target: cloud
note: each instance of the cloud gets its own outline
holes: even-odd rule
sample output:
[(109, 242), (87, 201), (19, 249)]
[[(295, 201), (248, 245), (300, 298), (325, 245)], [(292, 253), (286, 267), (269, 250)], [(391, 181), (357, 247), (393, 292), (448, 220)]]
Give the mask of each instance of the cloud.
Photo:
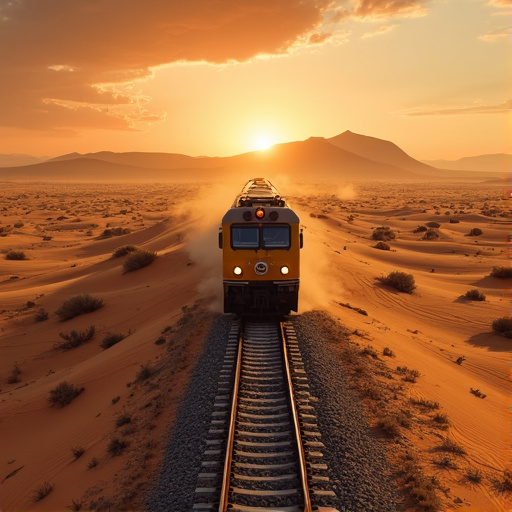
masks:
[(155, 109), (150, 99), (141, 93), (141, 83), (153, 79), (155, 68), (177, 63), (201, 63), (222, 64), (248, 61), (259, 56), (283, 55), (302, 46), (338, 45), (347, 42), (349, 32), (343, 28), (343, 23), (351, 18), (376, 19), (414, 16), (424, 13), (428, 0), (196, 0), (185, 1), (149, 0), (143, 2), (131, 0), (110, 0), (106, 2), (86, 0), (11, 0), (0, 2), (0, 88), (0, 126), (9, 129), (25, 129), (57, 135), (76, 136), (85, 130), (96, 129), (135, 131), (165, 119), (168, 113)]
[(196, 0), (184, 2), (161, 0), (92, 2), (88, 0), (14, 0), (0, 3), (0, 69), (0, 125), (37, 130), (74, 132), (91, 127), (132, 130), (143, 120), (159, 121), (166, 113), (151, 111), (148, 98), (143, 98), (137, 88), (137, 81), (151, 79), (153, 68), (177, 62), (207, 62), (217, 64), (235, 61), (246, 61), (256, 56), (282, 54), (299, 44), (318, 44), (328, 39), (329, 35), (318, 32), (332, 0), (217, 0)]
[(388, 33), (394, 29), (397, 25), (385, 25), (379, 27), (373, 31), (369, 32), (366, 33), (361, 36), (362, 39), (371, 38), (375, 36), (382, 35)]
[(427, 10), (426, 7), (431, 0), (360, 0), (354, 12), (356, 17), (365, 18), (386, 18), (409, 17), (415, 17), (424, 16)]
[(479, 37), (478, 39), (485, 42), (495, 42), (502, 39), (509, 39), (512, 35), (512, 27), (507, 27), (505, 28), (501, 28), (488, 33)]
[(489, 6), (499, 8), (508, 8), (512, 7), (512, 0), (490, 0), (488, 3)]
[(420, 116), (443, 115), (483, 114), (509, 114), (512, 109), (512, 98), (500, 104), (494, 105), (479, 105), (466, 107), (442, 108), (431, 107), (427, 108), (409, 111), (404, 113), (407, 116)]

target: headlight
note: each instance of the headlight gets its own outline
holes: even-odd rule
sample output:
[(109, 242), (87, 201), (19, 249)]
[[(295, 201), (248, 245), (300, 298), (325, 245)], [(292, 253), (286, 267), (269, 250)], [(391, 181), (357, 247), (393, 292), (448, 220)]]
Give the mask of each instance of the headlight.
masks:
[(283, 275), (287, 275), (289, 272), (289, 268), (286, 266), (282, 266), (280, 270)]
[(242, 268), (238, 266), (235, 266), (233, 270), (234, 274), (238, 276), (242, 275)]

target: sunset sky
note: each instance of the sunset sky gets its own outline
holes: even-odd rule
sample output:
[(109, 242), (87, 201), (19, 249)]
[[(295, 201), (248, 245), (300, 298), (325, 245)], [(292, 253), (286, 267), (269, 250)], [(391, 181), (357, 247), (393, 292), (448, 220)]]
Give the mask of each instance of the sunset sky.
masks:
[(255, 150), (269, 144), (306, 139), (311, 136), (332, 137), (346, 130), (390, 140), (416, 159), (456, 158), (488, 153), (511, 153), (511, 40), (512, 0), (43, 0), (0, 0), (0, 154), (22, 153), (37, 156), (56, 156), (72, 152), (139, 151), (181, 153), (193, 156), (227, 156)]

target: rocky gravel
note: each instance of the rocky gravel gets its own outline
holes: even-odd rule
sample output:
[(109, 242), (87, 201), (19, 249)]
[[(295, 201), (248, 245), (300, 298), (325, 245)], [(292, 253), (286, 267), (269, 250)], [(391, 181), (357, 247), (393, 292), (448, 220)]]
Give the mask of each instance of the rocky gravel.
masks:
[[(332, 332), (323, 328), (321, 315), (305, 314), (291, 317), (298, 339), (309, 382), (311, 394), (318, 398), (315, 407), (324, 446), (323, 452), (337, 498), (328, 502), (342, 512), (395, 512), (400, 510), (400, 498), (389, 476), (390, 469), (385, 457), (383, 447), (372, 434), (364, 415), (363, 408), (355, 391), (351, 389), (349, 380), (344, 372), (342, 363), (334, 354)], [(193, 371), (187, 392), (181, 404), (165, 455), (159, 480), (146, 502), (148, 512), (186, 512), (192, 510), (197, 477), (200, 470), (218, 382), (232, 317), (221, 316), (216, 319), (205, 343), (205, 349)]]

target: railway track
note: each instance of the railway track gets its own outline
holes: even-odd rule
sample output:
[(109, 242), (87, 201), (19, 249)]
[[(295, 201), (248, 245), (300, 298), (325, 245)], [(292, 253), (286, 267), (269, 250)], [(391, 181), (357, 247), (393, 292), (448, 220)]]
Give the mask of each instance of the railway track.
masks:
[(291, 323), (265, 322), (235, 322), (232, 327), (212, 415), (210, 429), (195, 495), (194, 511), (243, 512), (274, 511), (290, 512), (333, 511), (328, 505), (329, 498), (336, 497), (330, 488), (326, 465), (323, 461), (322, 444), (314, 410), (314, 398), (310, 394), (296, 337)]

